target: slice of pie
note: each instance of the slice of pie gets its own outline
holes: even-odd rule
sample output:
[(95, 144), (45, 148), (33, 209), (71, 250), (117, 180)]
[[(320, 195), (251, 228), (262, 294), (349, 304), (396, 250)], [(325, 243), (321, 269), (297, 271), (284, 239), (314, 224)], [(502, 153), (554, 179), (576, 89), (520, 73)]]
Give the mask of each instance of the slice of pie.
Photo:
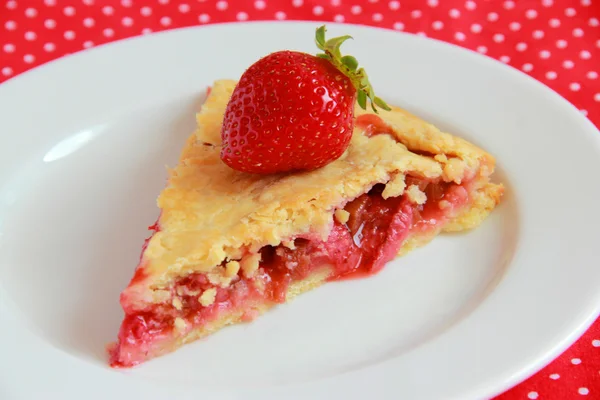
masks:
[(215, 83), (197, 118), (197, 131), (189, 137), (177, 166), (170, 173), (168, 185), (159, 196), (160, 218), (151, 228), (153, 234), (146, 242), (135, 275), (120, 297), (125, 316), (116, 343), (110, 347), (110, 364), (115, 367), (128, 367), (172, 351), (185, 344), (210, 334), (228, 325), (251, 320), (270, 308), (329, 281), (376, 273), (395, 257), (428, 242), (441, 231), (461, 231), (477, 227), (498, 203), (504, 188), (488, 180), (494, 169), (494, 157), (462, 139), (440, 131), (435, 127), (398, 108), (373, 114), (356, 107), (356, 124), (351, 143), (342, 157), (320, 169), (309, 172), (263, 175), (236, 172), (220, 160), (220, 132), (224, 111), (235, 85), (234, 81), (222, 80)]

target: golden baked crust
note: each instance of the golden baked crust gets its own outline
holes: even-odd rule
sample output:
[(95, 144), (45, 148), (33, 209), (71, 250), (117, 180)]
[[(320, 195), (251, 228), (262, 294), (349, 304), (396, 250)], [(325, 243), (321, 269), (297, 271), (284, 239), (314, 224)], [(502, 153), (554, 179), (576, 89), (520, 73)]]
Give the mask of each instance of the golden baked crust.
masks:
[[(482, 195), (482, 209), (491, 210), (498, 200), (502, 190), (500, 186), (489, 183), (488, 178), (494, 168), (494, 158), (484, 151), (462, 139), (445, 133), (405, 111), (395, 107), (389, 112), (381, 111), (379, 115), (389, 126), (393, 135), (376, 135), (369, 138), (361, 126), (356, 126), (348, 149), (341, 158), (318, 170), (293, 174), (255, 175), (235, 171), (220, 161), (220, 130), (224, 111), (236, 81), (223, 80), (215, 82), (211, 92), (197, 117), (198, 130), (189, 137), (178, 164), (170, 173), (168, 184), (158, 198), (161, 215), (159, 222), (160, 229), (149, 241), (139, 268), (144, 268), (143, 279), (138, 279), (125, 291), (130, 307), (154, 301), (152, 292), (143, 288), (158, 289), (169, 286), (175, 279), (193, 272), (206, 273), (212, 282), (226, 287), (229, 281), (223, 263), (253, 254), (266, 245), (276, 246), (286, 240), (303, 235), (314, 235), (326, 239), (333, 223), (334, 212), (378, 183), (387, 184), (382, 196), (398, 196), (405, 191), (405, 175), (460, 183), (466, 179), (473, 180), (477, 186), (473, 189)], [(461, 230), (461, 224), (470, 227), (479, 223), (484, 216), (484, 211), (452, 221), (452, 230)], [(357, 116), (368, 112), (356, 108)]]

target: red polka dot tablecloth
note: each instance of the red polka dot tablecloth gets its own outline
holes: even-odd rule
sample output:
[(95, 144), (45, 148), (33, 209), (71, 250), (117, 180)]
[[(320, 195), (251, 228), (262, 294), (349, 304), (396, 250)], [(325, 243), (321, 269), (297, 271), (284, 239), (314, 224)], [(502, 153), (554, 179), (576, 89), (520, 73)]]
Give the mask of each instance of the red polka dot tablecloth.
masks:
[[(439, 39), (462, 46), (494, 58), (528, 74), (552, 88), (571, 102), (596, 125), (600, 125), (600, 0), (325, 0), (36, 0), (0, 0), (0, 83), (41, 64), (72, 53), (120, 39), (180, 27), (225, 22), (253, 20), (314, 20), (371, 25)], [(600, 399), (600, 319), (567, 351), (537, 374), (496, 398), (501, 400), (524, 399)]]

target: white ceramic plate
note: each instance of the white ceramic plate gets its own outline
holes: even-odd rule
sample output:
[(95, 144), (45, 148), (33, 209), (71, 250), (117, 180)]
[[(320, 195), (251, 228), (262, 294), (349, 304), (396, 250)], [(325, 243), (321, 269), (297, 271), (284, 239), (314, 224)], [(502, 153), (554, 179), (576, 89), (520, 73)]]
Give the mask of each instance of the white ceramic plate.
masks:
[(187, 135), (191, 133), (205, 87), (218, 78), (237, 78), (255, 59), (282, 48), (313, 51), (314, 23), (250, 23), (178, 30), (129, 40), (73, 55), (15, 78), (0, 87), (0, 398), (80, 399), (139, 398), (149, 399), (316, 398), (472, 399), (494, 395), (532, 374), (577, 338), (596, 316), (600, 305), (600, 270), (597, 259), (600, 186), (600, 134), (577, 110), (552, 91), (523, 74), (483, 56), (447, 44), (395, 32), (353, 26), (329, 25), (329, 35), (351, 33), (355, 38), (345, 49), (364, 63), (380, 96), (484, 147), (498, 157), (498, 177), (508, 185), (504, 202), (478, 230), (465, 235), (441, 237), (428, 246), (391, 263), (381, 274), (369, 279), (330, 284), (275, 310), (251, 324), (233, 327), (133, 370), (117, 371), (107, 368), (103, 346), (114, 339), (122, 316), (117, 297), (132, 275), (148, 225), (157, 217), (155, 199), (166, 179), (165, 164), (173, 165)]

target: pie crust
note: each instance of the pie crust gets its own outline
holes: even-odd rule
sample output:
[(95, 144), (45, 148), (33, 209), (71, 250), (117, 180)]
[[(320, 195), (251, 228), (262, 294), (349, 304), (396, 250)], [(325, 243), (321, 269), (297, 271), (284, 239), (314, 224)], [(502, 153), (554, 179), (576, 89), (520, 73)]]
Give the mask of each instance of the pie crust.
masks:
[[(248, 174), (232, 170), (220, 160), (220, 133), (224, 110), (236, 83), (230, 80), (216, 81), (197, 117), (197, 130), (188, 138), (177, 166), (169, 172), (169, 182), (157, 200), (161, 213), (145, 246), (133, 279), (121, 295), (121, 303), (126, 315), (117, 342), (111, 346), (111, 366), (127, 367), (168, 352), (230, 324), (252, 319), (269, 308), (330, 280), (345, 277), (338, 265), (326, 258), (312, 257), (311, 252), (320, 252), (334, 235), (349, 229), (361, 204), (370, 204), (371, 210), (379, 204), (392, 204), (397, 215), (413, 214), (405, 230), (395, 236), (394, 244), (386, 247), (401, 255), (426, 243), (442, 231), (462, 231), (477, 227), (500, 201), (504, 186), (489, 181), (495, 162), (491, 155), (461, 138), (442, 132), (434, 126), (397, 107), (374, 114), (356, 107), (356, 123), (351, 143), (342, 157), (320, 169), (309, 172), (263, 175)], [(297, 245), (311, 257), (305, 272), (286, 275), (286, 284), (275, 293), (265, 294), (272, 286), (266, 252), (276, 258), (296, 257)], [(391, 257), (385, 256), (360, 271), (374, 273)], [(392, 224), (390, 211), (380, 211), (387, 224)]]

